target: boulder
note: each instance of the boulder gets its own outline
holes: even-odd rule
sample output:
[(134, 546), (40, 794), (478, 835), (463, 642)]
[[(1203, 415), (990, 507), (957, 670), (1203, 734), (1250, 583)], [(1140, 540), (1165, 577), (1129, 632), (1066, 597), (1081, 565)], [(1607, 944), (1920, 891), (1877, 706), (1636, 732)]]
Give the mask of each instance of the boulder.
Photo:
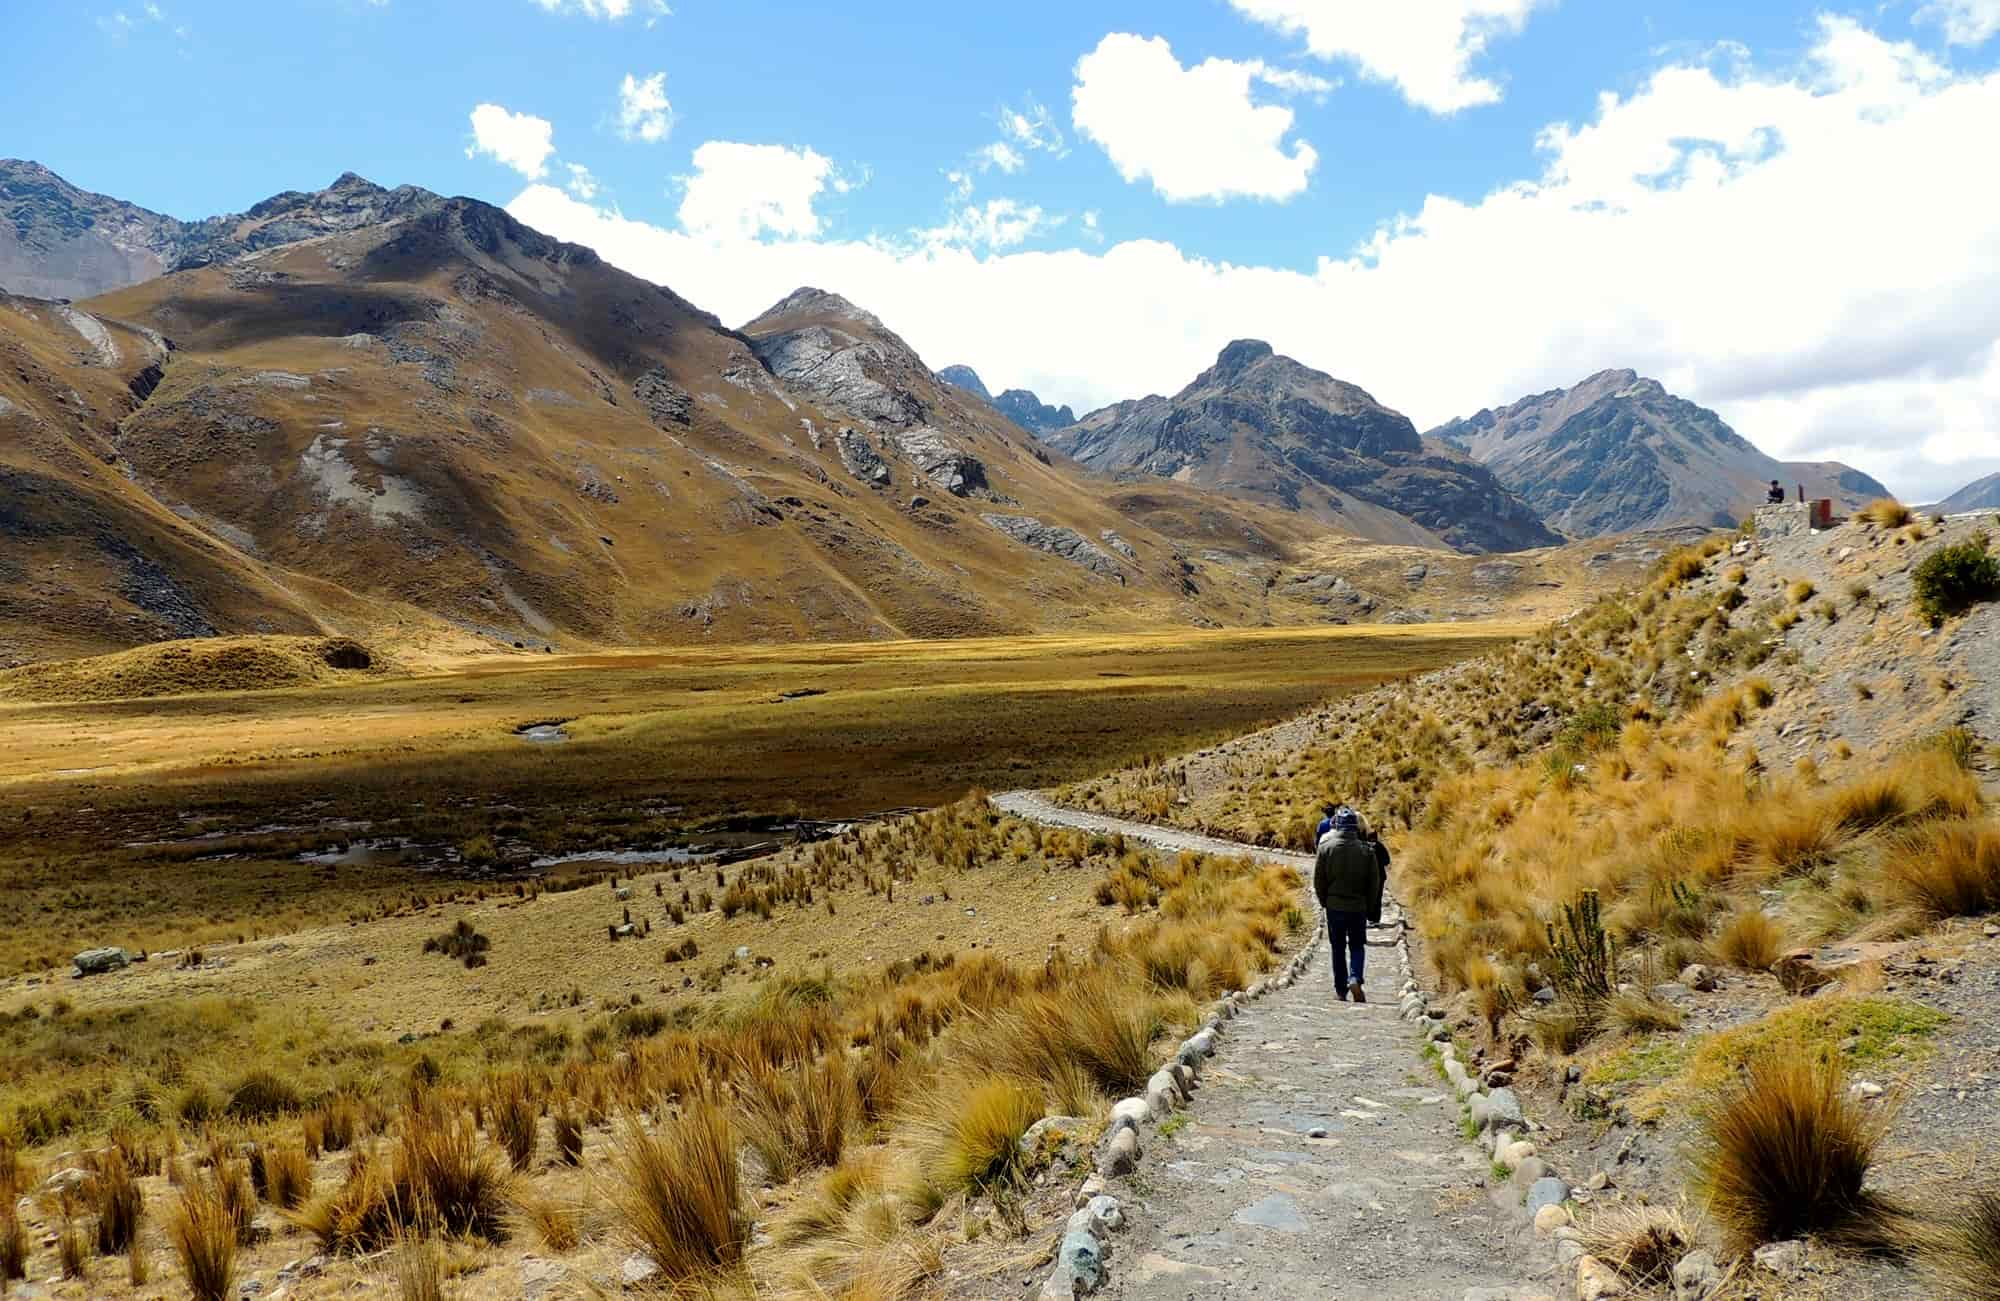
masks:
[(77, 978), (124, 969), (130, 964), (131, 957), (124, 949), (116, 947), (104, 947), (86, 950), (76, 954), (72, 960)]
[(987, 491), (989, 485), (984, 465), (978, 458), (955, 446), (938, 430), (924, 425), (895, 435), (897, 445), (934, 484), (955, 496), (964, 497), (971, 493)]
[(1163, 1118), (1172, 1114), (1177, 1108), (1181, 1100), (1180, 1093), (1172, 1077), (1164, 1071), (1155, 1073), (1147, 1082), (1145, 1097), (1148, 1108), (1154, 1116)]
[(1128, 1175), (1135, 1169), (1141, 1153), (1137, 1130), (1130, 1128), (1121, 1128), (1115, 1132), (1106, 1147), (1100, 1161), (1100, 1172), (1108, 1177)]
[(1544, 1209), (1552, 1207), (1559, 1208), (1568, 1199), (1570, 1192), (1568, 1185), (1559, 1177), (1545, 1174), (1533, 1182), (1529, 1189), (1524, 1205), (1530, 1214), (1537, 1215)]
[(1627, 1295), (1625, 1284), (1615, 1270), (1594, 1256), (1584, 1255), (1576, 1259), (1576, 1290), (1580, 1301), (1598, 1301), (1602, 1299)]

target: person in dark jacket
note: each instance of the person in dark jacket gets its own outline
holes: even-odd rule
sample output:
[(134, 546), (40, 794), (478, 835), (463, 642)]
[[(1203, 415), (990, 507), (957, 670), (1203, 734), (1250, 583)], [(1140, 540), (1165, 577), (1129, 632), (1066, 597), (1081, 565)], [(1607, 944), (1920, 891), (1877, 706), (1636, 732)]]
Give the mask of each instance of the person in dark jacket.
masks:
[(1345, 1002), (1351, 989), (1355, 1003), (1366, 1003), (1364, 984), (1366, 931), (1371, 912), (1378, 914), (1386, 877), (1376, 848), (1362, 838), (1362, 822), (1356, 811), (1342, 806), (1333, 815), (1330, 828), (1317, 847), (1314, 883), (1316, 897), (1326, 914), (1337, 998)]
[[(1378, 888), (1374, 902), (1368, 914), (1369, 924), (1379, 924), (1381, 920), (1382, 902), (1391, 855), (1385, 844), (1366, 818), (1357, 812), (1362, 840), (1371, 846), (1377, 857), (1378, 865), (1382, 870), (1382, 887)], [(1319, 824), (1315, 833), (1315, 845), (1333, 829), (1335, 817), (1341, 806), (1328, 802), (1324, 807), (1325, 815)]]

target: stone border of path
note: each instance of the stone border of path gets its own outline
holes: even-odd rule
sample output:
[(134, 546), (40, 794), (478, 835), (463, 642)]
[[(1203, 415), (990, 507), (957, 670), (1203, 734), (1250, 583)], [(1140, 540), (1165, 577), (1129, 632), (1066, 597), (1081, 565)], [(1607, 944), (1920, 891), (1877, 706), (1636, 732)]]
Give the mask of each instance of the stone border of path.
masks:
[(1465, 1108), (1464, 1116), (1476, 1145), (1487, 1151), (1496, 1167), (1507, 1171), (1538, 1236), (1553, 1238), (1558, 1269), (1573, 1282), (1580, 1301), (1594, 1301), (1628, 1294), (1622, 1278), (1605, 1263), (1586, 1253), (1568, 1205), (1572, 1187), (1537, 1153), (1519, 1097), (1511, 1087), (1513, 1061), (1503, 1061), (1474, 1073), (1458, 1056), (1444, 1008), (1435, 1005), (1414, 978), (1415, 967), (1405, 930), (1397, 942), (1406, 976), (1398, 1005), (1401, 1017), (1418, 1025), (1425, 1044), (1435, 1052), (1444, 1075)]
[(1173, 1058), (1149, 1079), (1143, 1094), (1126, 1098), (1113, 1105), (1111, 1120), (1098, 1147), (1095, 1172), (1085, 1180), (1075, 1196), (1075, 1210), (1067, 1223), (1053, 1270), (1040, 1291), (1041, 1301), (1067, 1301), (1096, 1292), (1106, 1281), (1106, 1264), (1111, 1254), (1108, 1236), (1125, 1225), (1121, 1205), (1108, 1191), (1110, 1179), (1134, 1174), (1142, 1156), (1141, 1125), (1162, 1123), (1191, 1101), (1205, 1062), (1220, 1050), (1223, 1027), (1240, 1013), (1244, 1004), (1291, 985), (1307, 970), (1326, 932), (1322, 916), (1309, 937), (1276, 973), (1254, 980), (1245, 990), (1228, 992), (1210, 1005), (1199, 1028), (1183, 1042)]

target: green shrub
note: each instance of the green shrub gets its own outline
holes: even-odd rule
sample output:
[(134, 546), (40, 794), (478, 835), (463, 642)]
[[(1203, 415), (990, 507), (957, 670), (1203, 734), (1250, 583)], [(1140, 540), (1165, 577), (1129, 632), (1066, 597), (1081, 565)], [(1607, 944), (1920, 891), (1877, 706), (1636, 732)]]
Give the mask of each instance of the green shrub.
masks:
[(1914, 570), (1913, 582), (1918, 612), (1934, 625), (1948, 616), (1962, 612), (1974, 603), (2000, 598), (2000, 562), (1989, 552), (1986, 537), (1981, 535), (1965, 542), (1940, 547), (1924, 558)]

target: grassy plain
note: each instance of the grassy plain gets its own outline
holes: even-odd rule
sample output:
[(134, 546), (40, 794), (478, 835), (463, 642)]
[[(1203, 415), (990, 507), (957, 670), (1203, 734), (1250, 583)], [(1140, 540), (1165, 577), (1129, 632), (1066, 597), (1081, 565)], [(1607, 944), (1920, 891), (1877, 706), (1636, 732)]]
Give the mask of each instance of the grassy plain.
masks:
[[(543, 854), (663, 844), (692, 828), (747, 815), (844, 816), (949, 801), (971, 788), (1053, 784), (1237, 733), (1326, 699), (1493, 649), (1524, 629), (1482, 625), (1260, 630), (688, 649), (621, 655), (497, 657), (430, 664), (404, 676), (364, 672), (339, 685), (106, 700), (0, 703), (0, 972), (51, 964), (92, 943), (177, 947), (372, 915), (416, 893), (456, 892)], [(432, 847), (399, 863), (304, 864), (300, 853), (385, 836)], [(568, 742), (524, 742), (518, 728), (561, 721)]]

